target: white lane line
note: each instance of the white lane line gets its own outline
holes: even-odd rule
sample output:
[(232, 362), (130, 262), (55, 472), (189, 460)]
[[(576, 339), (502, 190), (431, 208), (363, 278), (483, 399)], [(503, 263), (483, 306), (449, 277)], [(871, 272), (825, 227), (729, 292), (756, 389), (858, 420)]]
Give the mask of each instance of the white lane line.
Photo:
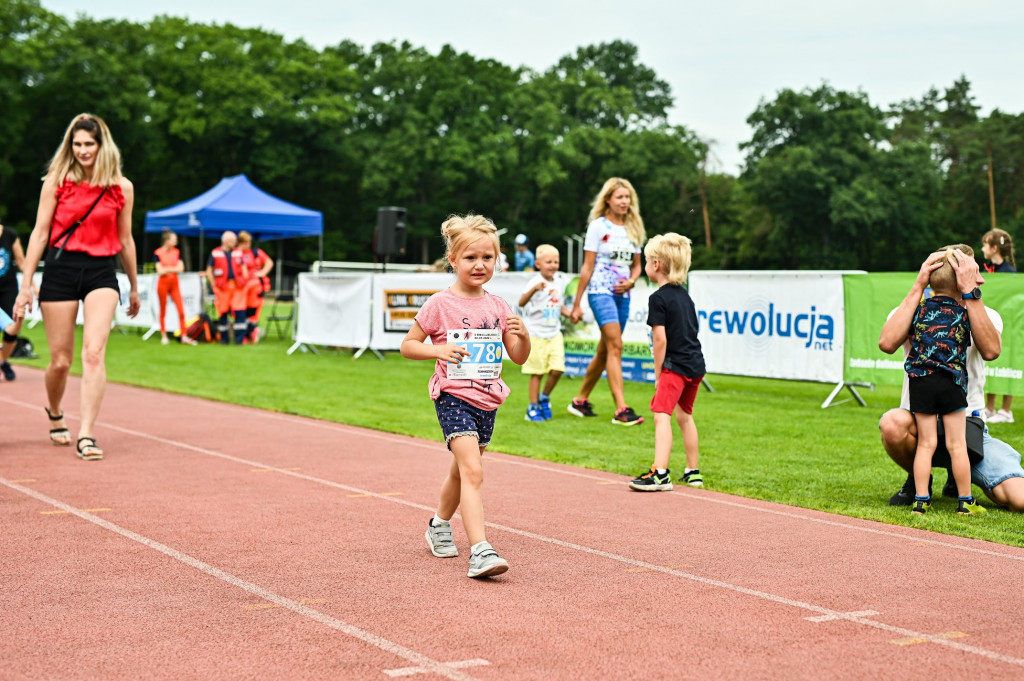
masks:
[[(844, 620), (895, 633), (907, 638), (916, 638), (1013, 665), (1024, 667), (1024, 660), (981, 648), (961, 644), (940, 637), (877, 622), (854, 614), (846, 613), (752, 589), (633, 559), (623, 556), (487, 521), (485, 526), (542, 542), (624, 563), (636, 567), (664, 573), (777, 603), (806, 610), (838, 620)], [(328, 486), (374, 497), (432, 513), (433, 507), (381, 494), (223, 453), (110, 424), (100, 424), (119, 432), (189, 450), (256, 468), (266, 468), (282, 474)], [(762, 510), (755, 506), (726, 502), (726, 504), (750, 510)], [(905, 535), (877, 531), (877, 533), (904, 539), (911, 539)], [(856, 526), (824, 521), (844, 528), (863, 529)], [(1018, 557), (991, 551), (993, 556), (1010, 558)], [(970, 549), (953, 544), (934, 543), (948, 547)], [(796, 514), (792, 514), (793, 518), (815, 520)], [(361, 434), (366, 434), (362, 429), (346, 428)], [(990, 553), (979, 549), (979, 553)], [(286, 419), (295, 422), (300, 419)]]
[[(880, 612), (869, 610), (845, 613), (843, 614), (849, 616), (866, 617), (875, 616), (881, 614)], [(840, 618), (832, 616), (818, 616), (814, 617), (807, 617), (803, 619), (813, 622), (824, 622), (833, 621)]]
[[(1015, 555), (987, 549), (909, 535), (896, 531), (879, 529), (861, 524), (811, 516), (792, 511), (788, 511), (721, 498), (713, 493), (687, 491), (675, 494), (683, 501), (695, 500), (710, 503), (849, 530), (908, 541), (918, 545), (929, 545), (1024, 562), (1024, 555)], [(439, 454), (447, 451), (437, 443), (425, 442), (412, 437), (370, 430), (359, 427), (320, 421), (311, 418), (266, 411), (251, 407), (214, 402), (212, 404), (228, 409), (259, 412), (261, 419), (282, 421), (290, 424), (325, 430), (355, 434), (367, 438), (424, 449)], [(586, 473), (515, 458), (511, 455), (494, 452), (500, 457), (491, 457), (488, 461), (540, 470), (560, 475), (592, 480), (603, 483), (614, 482), (607, 474)], [(1, 397), (0, 401), (31, 409), (36, 408), (23, 402)], [(148, 437), (149, 436), (103, 423), (107, 427), (127, 433)], [(879, 521), (856, 519), (861, 522), (884, 524)], [(154, 438), (158, 441), (184, 446), (172, 441)], [(807, 509), (808, 513), (825, 513)], [(768, 505), (774, 502), (764, 501)]]
[[(970, 646), (939, 637), (874, 621), (855, 613), (847, 613), (749, 588), (658, 565), (500, 524), (486, 521), (485, 526), (567, 549), (605, 558), (638, 568), (643, 568), (683, 578), (695, 582), (743, 594), (767, 601), (805, 610), (833, 620), (845, 620), (893, 633), (905, 638), (919, 638), (941, 645), (1024, 668), (1024, 660), (974, 646)], [(434, 507), (312, 476), (184, 443), (179, 442), (117, 426), (106, 425), (106, 427), (134, 436), (170, 445), (255, 468), (265, 468), (289, 476), (327, 486), (373, 497), (430, 513), (435, 511)]]
[(387, 639), (344, 622), (287, 598), (144, 536), (23, 486), (0, 477), (0, 484), (94, 524), (161, 553), (190, 567), (245, 591), (264, 600), (289, 610), (413, 663), (419, 668), (456, 681), (477, 681), (474, 677), (465, 674), (450, 665), (442, 663)]
[[(867, 519), (855, 519), (858, 523), (810, 516), (799, 513), (721, 498), (709, 490), (700, 492), (688, 490), (674, 495), (681, 500), (711, 503), (849, 530), (894, 538), (907, 541), (1024, 562), (1024, 555), (1015, 555), (987, 549), (909, 535), (895, 531), (865, 526), (859, 523), (884, 523)], [(317, 421), (296, 416), (271, 412), (267, 418), (324, 429), (352, 433), (365, 437), (429, 450), (438, 453), (448, 453), (438, 443), (424, 442), (411, 437), (369, 430), (354, 426)], [(609, 484), (626, 483), (625, 475), (618, 481), (610, 478), (613, 474), (586, 473), (520, 458), (498, 452), (489, 452), (501, 458), (488, 458), (489, 462), (522, 467)], [(827, 513), (822, 511), (807, 509), (807, 513)], [(761, 500), (766, 504), (775, 503)]]
[[(399, 677), (410, 676), (423, 673), (428, 673), (430, 670), (420, 667), (407, 667), (399, 669), (383, 670), (383, 673), (393, 678)], [(487, 660), (480, 658), (446, 663), (450, 667), (459, 669), (477, 666), (486, 666), (490, 664)]]

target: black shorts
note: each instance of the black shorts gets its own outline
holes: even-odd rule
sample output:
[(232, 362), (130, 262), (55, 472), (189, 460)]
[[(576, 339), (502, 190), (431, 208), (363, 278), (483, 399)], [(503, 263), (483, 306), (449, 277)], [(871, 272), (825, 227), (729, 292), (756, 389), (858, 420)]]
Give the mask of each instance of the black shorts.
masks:
[(94, 257), (83, 254), (70, 254), (65, 252), (58, 263), (47, 257), (39, 293), (39, 302), (57, 302), (83, 300), (91, 292), (99, 289), (110, 288), (120, 293), (112, 257)]
[(956, 384), (954, 376), (948, 371), (939, 370), (925, 376), (910, 376), (909, 382), (910, 410), (915, 413), (928, 414), (946, 414), (966, 409), (967, 405), (966, 394), (963, 388)]
[(16, 282), (13, 286), (5, 287), (0, 284), (0, 309), (7, 313), (8, 315), (13, 317), (13, 312), (14, 306), (18, 293), (18, 288)]

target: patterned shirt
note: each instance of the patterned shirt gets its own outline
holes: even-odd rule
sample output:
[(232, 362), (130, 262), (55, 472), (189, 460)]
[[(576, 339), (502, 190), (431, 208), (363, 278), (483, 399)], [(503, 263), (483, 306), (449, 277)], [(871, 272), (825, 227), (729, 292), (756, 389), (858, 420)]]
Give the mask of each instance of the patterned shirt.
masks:
[(969, 317), (966, 309), (949, 296), (934, 296), (923, 301), (915, 313), (912, 327), (911, 350), (905, 362), (906, 373), (911, 379), (929, 375), (938, 370), (951, 372), (957, 385), (966, 393), (968, 384), (967, 359), (967, 350), (971, 343)]
[[(588, 227), (584, 243), (584, 251), (596, 252), (595, 267), (587, 288), (587, 293), (615, 295), (614, 287), (620, 280), (629, 279), (634, 256), (641, 252), (640, 247), (629, 240), (625, 227), (610, 222), (605, 216), (591, 222)], [(629, 296), (628, 292), (623, 295)]]

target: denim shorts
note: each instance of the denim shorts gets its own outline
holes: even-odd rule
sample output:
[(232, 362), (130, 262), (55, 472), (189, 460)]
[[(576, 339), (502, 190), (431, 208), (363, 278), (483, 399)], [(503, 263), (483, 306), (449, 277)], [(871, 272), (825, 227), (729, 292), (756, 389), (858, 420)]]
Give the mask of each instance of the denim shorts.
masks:
[(618, 323), (621, 329), (625, 328), (628, 318), (630, 301), (629, 297), (622, 295), (615, 295), (588, 293), (588, 303), (594, 315), (597, 325), (601, 327), (613, 323)]
[(990, 490), (1006, 480), (1015, 477), (1024, 477), (1024, 470), (1021, 463), (1021, 455), (1006, 443), (991, 437), (987, 425), (984, 431), (983, 444), (984, 457), (979, 463), (971, 465), (972, 482), (985, 490)]
[(1016, 477), (1024, 477), (1024, 468), (1022, 468), (1021, 455), (1008, 444), (1000, 440), (991, 437), (987, 425), (983, 432), (983, 448), (984, 458), (979, 462), (971, 464), (971, 471), (972, 483), (986, 490), (990, 491), (1001, 483), (1008, 479)]
[(435, 402), (435, 409), (446, 443), (450, 446), (451, 438), (470, 435), (477, 438), (480, 447), (486, 447), (490, 442), (493, 432), (495, 420), (496, 410), (484, 410), (474, 406), (463, 400), (447, 393), (442, 392)]

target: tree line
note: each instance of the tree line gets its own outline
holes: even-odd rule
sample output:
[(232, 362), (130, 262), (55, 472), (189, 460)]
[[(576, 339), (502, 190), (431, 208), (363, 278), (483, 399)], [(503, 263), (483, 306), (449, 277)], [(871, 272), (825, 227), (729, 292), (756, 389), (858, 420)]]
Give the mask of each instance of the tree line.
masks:
[[(542, 72), (478, 58), (445, 45), (436, 55), (408, 43), (379, 43), (366, 48), (348, 40), (320, 49), (259, 29), (200, 24), (165, 15), (144, 23), (61, 16), (42, 8), (37, 0), (7, 0), (0, 8), (0, 220), (22, 231), (33, 225), (42, 174), (69, 120), (82, 110), (106, 119), (122, 151), (126, 173), (136, 185), (136, 235), (140, 240), (145, 213), (181, 202), (215, 185), (222, 177), (241, 173), (275, 196), (323, 212), (325, 259), (370, 261), (377, 207), (397, 204), (408, 209), (408, 262), (429, 262), (442, 255), (438, 227), (449, 213), (481, 212), (509, 231), (565, 248), (565, 239), (583, 232), (591, 198), (609, 175), (628, 177), (637, 189), (649, 235), (674, 230), (694, 239), (694, 268), (915, 270), (929, 248), (943, 241), (977, 244), (994, 219), (1015, 236), (1024, 217), (1024, 116), (997, 111), (981, 117), (967, 79), (882, 108), (862, 92), (837, 91), (826, 83), (764, 99), (748, 119), (753, 135), (743, 146), (745, 165), (738, 177), (708, 169), (715, 145), (667, 119), (674, 100), (669, 85), (639, 60), (636, 46), (622, 40), (581, 47)], [(316, 258), (316, 240), (298, 239), (284, 244), (286, 260), (309, 264)]]

